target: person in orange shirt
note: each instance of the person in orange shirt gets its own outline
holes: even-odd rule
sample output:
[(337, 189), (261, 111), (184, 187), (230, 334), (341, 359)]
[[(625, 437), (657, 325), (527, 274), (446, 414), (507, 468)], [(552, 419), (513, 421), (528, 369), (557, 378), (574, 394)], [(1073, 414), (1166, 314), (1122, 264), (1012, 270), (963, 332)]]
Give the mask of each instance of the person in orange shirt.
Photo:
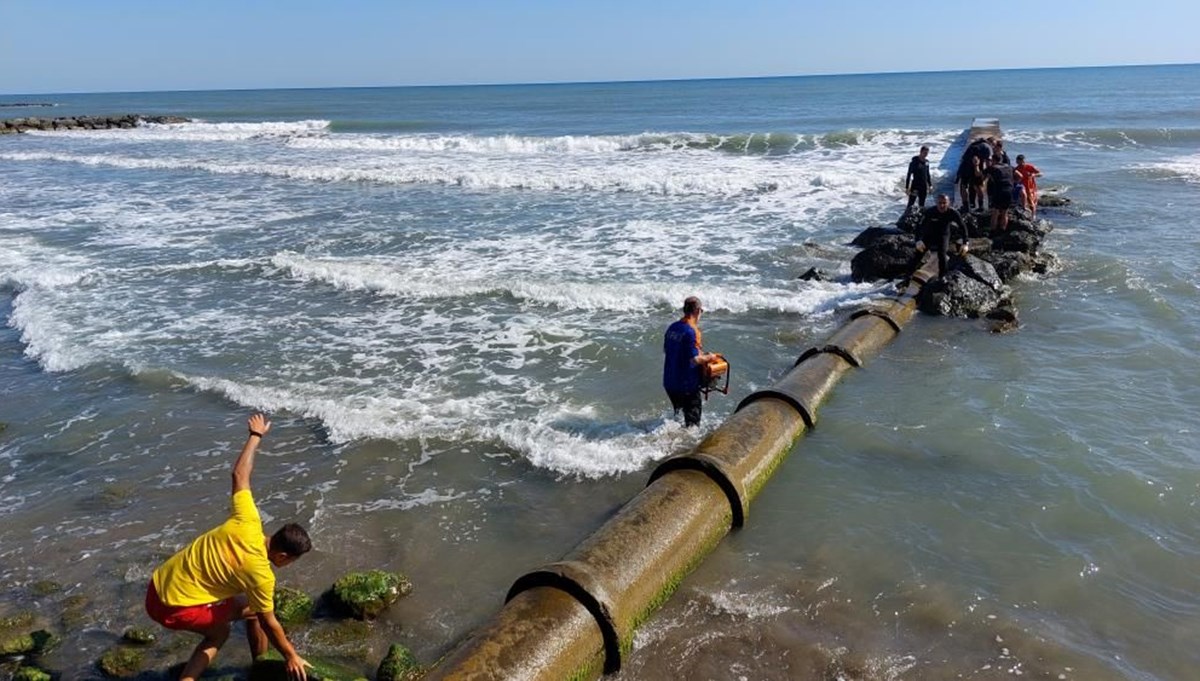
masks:
[(1036, 211), (1038, 199), (1036, 178), (1041, 176), (1041, 172), (1032, 164), (1026, 163), (1024, 155), (1017, 155), (1017, 164), (1014, 170), (1014, 175), (1024, 188), (1024, 206), (1030, 212), (1031, 216), (1036, 215)]
[(289, 565), (312, 548), (307, 531), (295, 523), (284, 525), (268, 539), (263, 535), (262, 522), (251, 494), (250, 479), (257, 447), (272, 425), (262, 414), (254, 414), (248, 421), (249, 435), (232, 470), (231, 515), (223, 524), (203, 534), (155, 569), (147, 589), (145, 607), (150, 617), (168, 629), (191, 631), (203, 636), (181, 673), (180, 681), (195, 681), (211, 663), (229, 636), (233, 621), (243, 618), (252, 655), (256, 658), (266, 652), (269, 644), (273, 644), (284, 657), (289, 678), (306, 681), (308, 664), (294, 649), (273, 612), (275, 578), (271, 568)]

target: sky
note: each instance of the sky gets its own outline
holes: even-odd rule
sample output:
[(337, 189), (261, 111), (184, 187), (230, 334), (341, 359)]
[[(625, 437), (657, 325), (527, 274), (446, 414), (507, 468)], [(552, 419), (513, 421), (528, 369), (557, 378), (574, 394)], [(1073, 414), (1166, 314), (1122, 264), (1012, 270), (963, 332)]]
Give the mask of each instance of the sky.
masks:
[(0, 94), (612, 81), (1200, 62), (1200, 2), (1192, 0), (1083, 1), (980, 3), (968, 12), (964, 3), (939, 0), (603, 0), (333, 0), (328, 2), (257, 0), (61, 0), (53, 4), (0, 0)]

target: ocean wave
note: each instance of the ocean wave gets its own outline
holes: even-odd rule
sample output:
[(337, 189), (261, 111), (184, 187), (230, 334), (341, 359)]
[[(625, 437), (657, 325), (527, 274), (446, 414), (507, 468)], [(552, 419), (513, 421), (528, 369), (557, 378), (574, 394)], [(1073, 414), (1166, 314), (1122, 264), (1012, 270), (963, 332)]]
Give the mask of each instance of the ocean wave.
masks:
[(322, 283), (346, 290), (356, 290), (417, 299), (460, 298), (481, 295), (506, 295), (518, 300), (570, 309), (588, 309), (626, 312), (655, 310), (674, 306), (691, 292), (703, 297), (708, 309), (739, 313), (755, 310), (813, 314), (856, 302), (877, 289), (876, 284), (829, 284), (793, 289), (754, 286), (702, 285), (668, 282), (588, 282), (514, 277), (511, 273), (497, 276), (472, 277), (469, 273), (443, 271), (436, 267), (414, 267), (399, 259), (314, 258), (285, 251), (272, 257), (271, 263), (299, 280)]
[(1195, 146), (1200, 140), (1200, 128), (1099, 128), (1078, 130), (1036, 131), (1017, 130), (1005, 133), (1005, 141), (1015, 144), (1042, 144), (1059, 148), (1076, 147), (1115, 150), (1146, 146)]
[(1134, 165), (1132, 169), (1147, 171), (1167, 179), (1179, 179), (1189, 184), (1200, 184), (1200, 154), (1180, 157), (1171, 160)]

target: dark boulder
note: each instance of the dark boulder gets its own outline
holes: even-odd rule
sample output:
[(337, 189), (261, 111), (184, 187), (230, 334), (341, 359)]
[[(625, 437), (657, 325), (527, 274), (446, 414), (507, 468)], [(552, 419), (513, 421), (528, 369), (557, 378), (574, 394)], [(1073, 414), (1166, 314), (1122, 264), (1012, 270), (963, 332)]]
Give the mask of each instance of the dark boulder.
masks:
[(992, 241), (994, 250), (1001, 251), (1014, 251), (1031, 254), (1036, 254), (1040, 243), (1040, 238), (1032, 232), (1017, 230), (1008, 230), (994, 236)]
[(916, 254), (915, 241), (911, 236), (905, 235), (882, 236), (874, 245), (858, 253), (851, 261), (852, 280), (856, 282), (874, 281), (881, 279), (893, 279), (909, 275), (912, 271)]
[(1053, 193), (1041, 193), (1038, 197), (1038, 207), (1064, 207), (1071, 204), (1071, 200), (1067, 197)]
[(880, 239), (885, 236), (896, 236), (908, 233), (895, 228), (879, 227), (870, 227), (859, 233), (850, 244), (851, 245), (863, 248), (870, 247)]
[(1022, 272), (1030, 271), (1033, 267), (1034, 260), (1029, 254), (1018, 252), (993, 251), (989, 253), (980, 254), (981, 258), (991, 263), (1000, 279), (1005, 283), (1009, 282)]
[(804, 273), (797, 278), (806, 281), (828, 281), (830, 277), (826, 272), (815, 267), (810, 268)]
[(945, 277), (926, 284), (921, 290), (918, 296), (918, 305), (923, 312), (936, 315), (965, 318), (976, 318), (986, 314), (996, 307), (1000, 300), (1000, 294), (985, 284), (972, 278), (961, 271), (950, 271)]
[(1003, 292), (1004, 284), (993, 265), (985, 260), (968, 253), (967, 255), (957, 260), (954, 269), (962, 272), (972, 278), (988, 286), (998, 293)]
[(1019, 320), (1016, 309), (1010, 299), (1003, 299), (996, 308), (987, 313), (986, 317), (991, 323), (991, 331), (994, 333), (1007, 333), (1016, 330), (1019, 326)]
[(899, 231), (910, 234), (914, 234), (918, 231), (922, 218), (923, 214), (915, 205), (911, 209), (907, 209), (896, 222), (895, 226)]

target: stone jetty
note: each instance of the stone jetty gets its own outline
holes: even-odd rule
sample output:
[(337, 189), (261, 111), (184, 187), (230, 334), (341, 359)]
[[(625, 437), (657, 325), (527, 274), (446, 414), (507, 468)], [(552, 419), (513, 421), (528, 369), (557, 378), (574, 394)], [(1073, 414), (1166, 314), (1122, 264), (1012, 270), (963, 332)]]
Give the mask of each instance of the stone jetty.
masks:
[(0, 135), (18, 133), (33, 130), (49, 131), (60, 130), (132, 129), (143, 123), (165, 124), (191, 122), (189, 118), (166, 115), (150, 116), (134, 114), (125, 114), (110, 116), (84, 116), (48, 118), (44, 117), (28, 117), (0, 120)]

